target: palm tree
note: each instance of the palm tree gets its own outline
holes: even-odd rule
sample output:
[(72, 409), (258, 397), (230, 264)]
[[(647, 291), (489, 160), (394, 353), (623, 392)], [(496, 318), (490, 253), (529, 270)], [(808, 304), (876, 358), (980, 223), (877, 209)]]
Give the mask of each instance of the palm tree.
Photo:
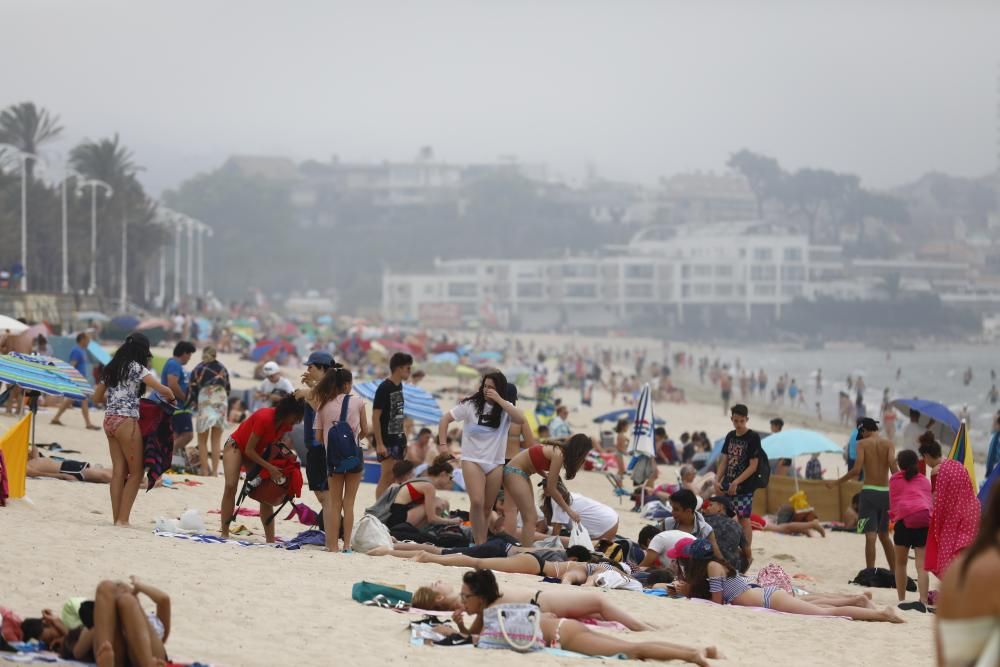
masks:
[(119, 137), (116, 133), (112, 139), (105, 138), (98, 141), (87, 141), (73, 148), (70, 154), (70, 160), (75, 170), (86, 177), (105, 181), (117, 191), (119, 187), (125, 188), (141, 168), (134, 164), (132, 152), (120, 143)]
[[(23, 151), (36, 154), (42, 145), (57, 138), (62, 132), (58, 116), (53, 115), (43, 108), (39, 108), (32, 102), (24, 102), (10, 106), (0, 113), (0, 142), (12, 145)], [(26, 173), (29, 181), (33, 179), (34, 161), (26, 161)]]

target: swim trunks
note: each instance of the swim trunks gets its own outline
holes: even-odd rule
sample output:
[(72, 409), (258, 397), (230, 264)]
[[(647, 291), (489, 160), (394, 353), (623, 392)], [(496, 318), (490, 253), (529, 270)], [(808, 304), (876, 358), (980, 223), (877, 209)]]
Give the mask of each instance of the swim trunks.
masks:
[(737, 494), (731, 497), (734, 510), (739, 518), (749, 518), (752, 511), (753, 493), (746, 494)]
[(889, 491), (872, 488), (863, 488), (859, 497), (859, 518), (857, 526), (857, 533), (887, 532), (889, 528)]
[(325, 491), (329, 489), (327, 466), (327, 454), (325, 448), (321, 445), (308, 447), (306, 459), (306, 471), (309, 488), (314, 491)]

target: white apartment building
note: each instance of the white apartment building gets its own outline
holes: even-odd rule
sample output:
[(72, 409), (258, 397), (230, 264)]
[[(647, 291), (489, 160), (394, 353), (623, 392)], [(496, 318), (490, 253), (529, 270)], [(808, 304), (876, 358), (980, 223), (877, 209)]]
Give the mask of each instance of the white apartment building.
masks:
[(693, 317), (709, 323), (722, 313), (729, 318), (764, 319), (780, 317), (781, 307), (803, 293), (808, 276), (808, 238), (768, 223), (748, 222), (649, 228), (638, 233), (626, 246), (605, 248), (599, 255), (542, 259), (479, 259), (436, 261), (433, 272), (425, 274), (383, 274), (383, 318), (395, 322), (417, 322), (423, 313), (449, 308), (464, 320), (495, 319), (526, 330), (572, 327), (612, 327), (642, 320), (683, 322)]

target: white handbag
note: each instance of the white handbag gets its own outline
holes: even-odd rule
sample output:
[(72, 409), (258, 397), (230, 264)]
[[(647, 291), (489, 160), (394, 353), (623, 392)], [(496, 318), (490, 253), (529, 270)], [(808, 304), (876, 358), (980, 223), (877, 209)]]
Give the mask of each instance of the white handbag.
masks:
[(360, 553), (366, 553), (377, 547), (392, 548), (392, 538), (389, 530), (377, 517), (366, 513), (360, 520), (354, 530), (351, 542), (353, 550)]
[(540, 625), (541, 610), (533, 604), (511, 604), (497, 604), (486, 609), (483, 614), (483, 625), (478, 644), (478, 648), (501, 649), (510, 649), (520, 652), (530, 652), (544, 648), (544, 640)]
[(593, 542), (587, 530), (583, 527), (581, 523), (572, 523), (571, 532), (568, 544), (570, 546), (581, 546), (585, 547), (589, 550), (593, 550)]

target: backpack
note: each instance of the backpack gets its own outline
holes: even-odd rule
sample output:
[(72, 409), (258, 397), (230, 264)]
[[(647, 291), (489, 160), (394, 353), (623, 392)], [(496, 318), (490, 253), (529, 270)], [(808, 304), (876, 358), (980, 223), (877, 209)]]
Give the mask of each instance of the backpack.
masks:
[[(373, 516), (384, 523), (389, 519), (391, 512), (391, 507), (397, 497), (400, 490), (404, 485), (400, 484), (394, 484), (387, 489), (376, 501), (373, 505), (366, 508), (365, 513)], [(430, 480), (425, 478), (416, 478), (409, 480), (410, 483), (417, 482), (430, 482)]]
[(363, 453), (357, 442), (352, 428), (347, 420), (347, 415), (350, 397), (348, 394), (343, 400), (339, 419), (331, 425), (326, 435), (327, 456), (328, 472), (333, 473), (346, 473), (356, 471), (364, 462)]
[(770, 463), (762, 445), (756, 454), (757, 468), (755, 472), (739, 486), (738, 493), (751, 493), (756, 490), (765, 488), (768, 486), (771, 473)]

